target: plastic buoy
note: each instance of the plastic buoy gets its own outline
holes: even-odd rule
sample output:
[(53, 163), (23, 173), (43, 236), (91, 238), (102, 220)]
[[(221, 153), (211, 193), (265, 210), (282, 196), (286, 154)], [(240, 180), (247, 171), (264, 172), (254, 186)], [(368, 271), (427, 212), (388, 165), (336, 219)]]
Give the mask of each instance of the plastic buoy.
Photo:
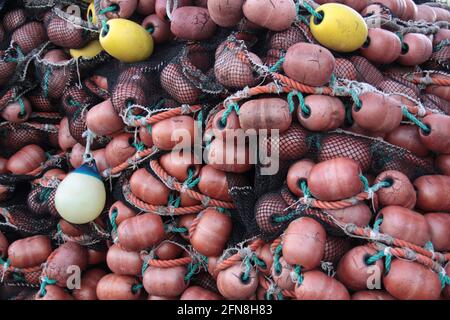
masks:
[(345, 5), (334, 3), (328, 3), (318, 7), (315, 11), (317, 13), (312, 15), (310, 22), (311, 31), (316, 40), (322, 45), (330, 49), (340, 52), (351, 52), (360, 48), (366, 40), (368, 33), (367, 25), (361, 15), (353, 9)]
[(99, 41), (96, 40), (89, 43), (84, 47), (80, 49), (70, 49), (70, 55), (74, 58), (93, 58), (103, 51), (103, 49)]
[(103, 26), (100, 32), (100, 43), (106, 52), (115, 58), (123, 62), (130, 63), (142, 61), (148, 58), (152, 54), (154, 46), (152, 37), (142, 26), (130, 20), (118, 18), (107, 21)]
[(58, 186), (55, 196), (55, 205), (58, 212), (66, 221), (75, 224), (82, 224), (90, 222), (96, 219), (101, 213), (105, 205), (106, 197), (106, 191), (100, 175), (94, 161), (84, 164), (68, 175)]

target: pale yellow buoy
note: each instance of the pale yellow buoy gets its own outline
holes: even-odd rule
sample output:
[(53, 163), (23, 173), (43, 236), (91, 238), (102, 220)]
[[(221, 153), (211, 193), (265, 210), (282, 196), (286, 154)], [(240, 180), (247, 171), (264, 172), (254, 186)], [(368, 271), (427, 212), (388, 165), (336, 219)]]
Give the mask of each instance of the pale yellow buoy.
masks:
[(366, 40), (368, 35), (368, 28), (362, 16), (356, 11), (348, 6), (336, 3), (327, 3), (320, 6), (315, 10), (316, 14), (311, 16), (310, 23), (310, 29), (315, 39), (323, 46), (338, 52), (352, 52), (360, 48)]
[(106, 191), (102, 180), (94, 161), (83, 164), (83, 165), (67, 175), (58, 186), (55, 196), (55, 207), (62, 218), (71, 223), (76, 224), (83, 224), (88, 223), (96, 219), (101, 213), (104, 208), (106, 200)]
[(103, 48), (98, 40), (94, 40), (89, 43), (84, 47), (80, 49), (70, 49), (70, 55), (74, 58), (86, 58), (84, 59), (92, 58), (96, 56), (101, 52), (103, 51)]
[(103, 26), (100, 32), (100, 43), (106, 52), (115, 58), (123, 62), (129, 63), (142, 61), (147, 59), (153, 53), (153, 40), (149, 32), (140, 25), (132, 21), (125, 19), (120, 18), (108, 20)]

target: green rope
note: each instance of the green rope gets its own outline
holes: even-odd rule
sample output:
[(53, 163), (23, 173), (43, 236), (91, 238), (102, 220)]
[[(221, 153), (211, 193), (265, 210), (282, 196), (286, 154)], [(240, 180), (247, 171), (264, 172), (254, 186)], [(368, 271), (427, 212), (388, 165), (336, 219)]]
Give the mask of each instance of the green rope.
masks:
[(391, 267), (392, 255), (393, 254), (388, 254), (386, 255), (385, 256), (385, 274), (389, 273)]
[(373, 230), (379, 232), (380, 228), (381, 223), (382, 225), (383, 219), (384, 218), (380, 218), (376, 220), (373, 227)]
[(151, 26), (146, 29), (148, 33), (149, 32), (150, 34), (154, 34), (153, 33), (155, 30), (156, 29), (152, 26)]
[(115, 12), (119, 10), (120, 8), (117, 4), (113, 4), (109, 6), (100, 10), (99, 13), (99, 14), (103, 15), (109, 12)]
[(249, 256), (245, 257), (244, 261), (243, 261), (245, 265), (245, 269), (241, 276), (241, 280), (245, 282), (245, 283), (250, 279), (250, 275), (252, 268), (251, 261), (249, 257), (247, 257)]
[(194, 170), (190, 168), (188, 170), (188, 177), (184, 183), (184, 185), (185, 185), (190, 189), (194, 188), (200, 181), (200, 179), (199, 177), (195, 179), (194, 178), (195, 170)]
[(189, 230), (187, 228), (183, 227), (174, 227), (170, 228), (170, 231), (176, 233), (185, 233)]
[(180, 206), (181, 198), (178, 196), (175, 197), (172, 193), (170, 195), (169, 193), (168, 206), (171, 207), (178, 208)]
[(118, 227), (117, 228), (116, 220), (118, 215), (118, 211), (117, 208), (114, 208), (111, 214), (110, 218), (110, 222), (112, 227), (112, 231), (115, 232), (116, 232)]
[(294, 112), (295, 108), (295, 103), (294, 105), (293, 97), (295, 96), (298, 98), (301, 109), (304, 114), (309, 115), (310, 115), (310, 109), (305, 103), (304, 98), (302, 93), (296, 90), (290, 91), (287, 97), (289, 105), (290, 111), (291, 113)]
[(273, 219), (276, 223), (280, 223), (289, 221), (291, 220), (299, 214), (295, 211), (292, 211), (286, 215), (281, 216), (279, 215), (273, 215)]
[(379, 182), (373, 185), (370, 189), (371, 191), (376, 192), (381, 189), (384, 188), (390, 187), (392, 184), (386, 181), (382, 181), (380, 182)]
[(198, 114), (197, 121), (199, 129), (202, 129), (203, 121), (203, 112), (201, 109), (200, 112)]
[(144, 274), (148, 267), (149, 266), (148, 261), (147, 259), (146, 262), (145, 260), (142, 266), (141, 271), (142, 276), (144, 276)]
[(402, 106), (402, 111), (405, 116), (411, 121), (422, 129), (422, 131), (426, 133), (430, 133), (431, 131), (429, 127), (412, 114), (411, 114), (405, 106)]
[(140, 152), (144, 150), (145, 148), (145, 146), (143, 142), (135, 142), (131, 145), (137, 150), (135, 151)]
[(450, 39), (446, 39), (444, 40), (443, 40), (435, 46), (434, 50), (433, 51), (435, 52), (440, 51), (443, 47), (448, 46), (450, 45)]
[(385, 256), (384, 253), (384, 251), (383, 250), (367, 258), (366, 261), (367, 264), (370, 265), (374, 264), (375, 262), (381, 259)]
[(20, 108), (19, 116), (21, 116), (21, 117), (26, 115), (25, 105), (23, 99), (20, 97), (18, 100)]
[(9, 259), (3, 260), (0, 256), (0, 264), (3, 265), (4, 268), (8, 268), (10, 265), (10, 261)]
[(276, 248), (274, 252), (274, 263), (273, 261), (275, 273), (278, 275), (281, 274), (282, 270), (282, 267), (280, 261), (279, 262), (281, 255), (282, 250), (282, 246), (280, 243)]
[(323, 16), (319, 13), (314, 10), (307, 2), (303, 1), (302, 6), (312, 15), (316, 18), (320, 20), (324, 19), (323, 18)]
[(368, 179), (362, 174), (360, 174), (359, 177), (364, 186), (364, 189), (366, 192), (369, 191), (370, 188)]
[(272, 72), (277, 72), (281, 67), (285, 60), (285, 57), (281, 57), (275, 64), (270, 67), (269, 71)]
[(106, 20), (102, 20), (101, 22), (102, 26), (101, 36), (102, 34), (102, 36), (106, 36), (109, 31), (109, 26)]
[(351, 89), (348, 90), (357, 108), (357, 110), (361, 109), (362, 105), (362, 103), (360, 99), (358, 94), (357, 94), (355, 90)]
[(57, 283), (57, 281), (52, 279), (49, 279), (46, 275), (42, 280), (40, 286), (39, 293), (40, 297), (44, 297), (45, 296), (47, 292), (45, 288), (46, 288), (47, 285), (53, 285)]
[(198, 262), (194, 264), (192, 263), (190, 263), (188, 267), (188, 271), (184, 278), (185, 282), (189, 282), (191, 279), (196, 273), (196, 272), (200, 267), (202, 263), (207, 261), (207, 257), (203, 256), (201, 256), (201, 261)]
[(47, 202), (53, 190), (54, 189), (50, 188), (44, 187), (40, 193), (38, 199), (39, 203)]
[(431, 241), (427, 241), (425, 245), (424, 246), (425, 249), (430, 251), (434, 251), (434, 247), (432, 242)]
[(72, 98), (68, 99), (67, 103), (71, 106), (78, 107), (79, 109), (82, 105), (81, 103), (77, 101)]
[(232, 113), (233, 109), (236, 113), (237, 114), (239, 114), (239, 105), (235, 102), (233, 102), (229, 104), (222, 115), (221, 122), (224, 127), (227, 123), (227, 120), (228, 116)]
[(301, 266), (299, 265), (295, 265), (294, 270), (294, 272), (297, 278), (296, 284), (298, 285), (296, 286), (300, 286), (303, 282), (303, 276), (301, 272)]
[(141, 284), (136, 284), (132, 286), (131, 290), (133, 294), (136, 294), (139, 290), (143, 288), (143, 285)]
[(264, 270), (267, 269), (267, 264), (262, 260), (257, 257), (255, 253), (252, 258), (253, 262), (259, 267)]
[(441, 283), (441, 287), (442, 289), (445, 288), (446, 285), (450, 285), (450, 277), (442, 272), (439, 273), (439, 278)]
[(309, 198), (311, 197), (311, 193), (309, 189), (306, 181), (304, 180), (302, 180), (300, 184), (300, 187), (304, 195), (304, 197)]
[(384, 256), (385, 258), (385, 274), (389, 273), (391, 267), (392, 255), (384, 250), (382, 250), (377, 253), (371, 256), (366, 259), (366, 262), (369, 266), (377, 262), (375, 261), (381, 260)]
[(48, 98), (49, 83), (51, 72), (51, 68), (47, 68), (47, 69), (44, 75), (43, 84), (43, 94), (45, 98)]
[(13, 275), (14, 281), (21, 282), (26, 282), (26, 280), (23, 276), (22, 274), (18, 273), (15, 271), (11, 274)]

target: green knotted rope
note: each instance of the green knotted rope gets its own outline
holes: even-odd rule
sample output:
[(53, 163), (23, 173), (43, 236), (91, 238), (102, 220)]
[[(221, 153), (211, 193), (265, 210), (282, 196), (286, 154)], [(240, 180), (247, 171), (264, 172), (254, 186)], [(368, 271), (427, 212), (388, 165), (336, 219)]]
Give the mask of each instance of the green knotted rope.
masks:
[(250, 279), (250, 275), (252, 268), (251, 261), (249, 257), (247, 255), (244, 259), (245, 270), (243, 272), (241, 276), (241, 280), (245, 283), (247, 283)]
[(272, 72), (277, 72), (281, 67), (285, 60), (285, 57), (281, 57), (277, 62), (270, 67), (269, 71)]
[(143, 285), (141, 284), (136, 284), (132, 286), (131, 290), (133, 294), (136, 294), (139, 290), (143, 288)]
[(155, 30), (156, 29), (152, 26), (150, 26), (146, 29), (148, 33), (149, 32), (150, 34), (154, 34), (153, 33)]
[(169, 193), (168, 206), (171, 207), (177, 208), (179, 207), (181, 202), (181, 198), (178, 196), (175, 197), (172, 193), (170, 195)]
[(364, 189), (366, 192), (369, 191), (370, 188), (368, 179), (362, 174), (360, 174), (359, 177), (362, 183), (363, 183)]
[(295, 211), (292, 211), (286, 215), (280, 216), (273, 216), (273, 220), (277, 223), (279, 223), (286, 222), (291, 220), (299, 214)]
[(116, 220), (118, 215), (118, 211), (117, 208), (114, 208), (112, 212), (111, 211), (110, 222), (112, 227), (112, 231), (115, 232), (116, 232), (118, 227), (117, 228)]
[(23, 99), (20, 97), (18, 100), (20, 108), (19, 116), (22, 117), (26, 115), (25, 105)]
[(38, 199), (39, 203), (42, 203), (48, 201), (49, 198), (53, 189), (51, 188), (44, 187), (40, 193), (39, 194)]
[(304, 197), (308, 197), (307, 198), (311, 197), (311, 193), (306, 181), (304, 180), (303, 179), (300, 183), (300, 187), (304, 195)]
[(194, 188), (200, 181), (200, 177), (194, 179), (195, 172), (196, 171), (191, 168), (189, 168), (188, 171), (188, 177), (184, 183), (184, 185), (188, 187), (190, 189)]
[(323, 18), (323, 16), (319, 13), (314, 10), (306, 1), (303, 1), (301, 5), (302, 6), (312, 15), (316, 18), (320, 20), (324, 19)]
[(303, 276), (301, 272), (301, 266), (299, 265), (295, 265), (294, 268), (294, 272), (296, 276), (296, 282), (297, 286), (300, 286), (303, 282)]
[(233, 109), (236, 113), (237, 114), (239, 114), (239, 105), (235, 102), (231, 102), (227, 107), (222, 115), (221, 122), (223, 126), (226, 126), (228, 116), (232, 113)]
[(282, 267), (280, 261), (282, 249), (282, 245), (280, 243), (276, 248), (274, 252), (274, 263), (273, 261), (275, 273), (278, 275), (281, 274), (282, 270)]
[(431, 129), (425, 124), (412, 114), (411, 114), (405, 106), (402, 106), (402, 111), (403, 113), (408, 119), (421, 128), (423, 132), (428, 134), (429, 133), (431, 132)]
[(252, 258), (253, 262), (259, 267), (264, 270), (267, 268), (267, 264), (262, 260), (257, 257), (255, 253)]
[(373, 228), (373, 230), (379, 232), (380, 228), (381, 223), (382, 225), (383, 219), (384, 218), (378, 218), (375, 222)]
[(39, 293), (40, 297), (44, 297), (45, 296), (47, 292), (45, 288), (46, 288), (47, 285), (54, 285), (58, 282), (56, 280), (50, 279), (46, 276), (42, 278), (40, 286)]
[(295, 96), (297, 97), (299, 101), (300, 107), (303, 113), (308, 116), (310, 115), (310, 109), (305, 103), (304, 98), (302, 93), (296, 90), (292, 90), (287, 96), (287, 98), (291, 114), (295, 109), (295, 103), (294, 105), (293, 97)]
[(146, 262), (145, 260), (142, 266), (141, 271), (142, 276), (144, 276), (144, 274), (148, 267), (149, 266), (148, 261), (147, 259)]
[(135, 151), (140, 152), (144, 150), (145, 148), (145, 146), (143, 142), (135, 142), (131, 145), (137, 150)]
[(51, 72), (52, 71), (51, 68), (47, 68), (47, 69), (44, 75), (43, 82), (43, 96), (46, 98), (48, 98), (49, 90), (49, 84)]
[(202, 262), (206, 263), (207, 261), (207, 257), (203, 256), (201, 256), (201, 260), (196, 263), (190, 263), (188, 266), (188, 271), (184, 278), (185, 282), (189, 282), (194, 275), (195, 275), (197, 270), (199, 269), (202, 264)]
[(376, 263), (376, 261), (380, 260), (385, 257), (385, 273), (387, 274), (390, 270), (392, 258), (392, 254), (389, 253), (384, 250), (382, 250), (377, 253), (371, 256), (366, 259), (366, 263), (369, 265)]
[(99, 13), (99, 14), (103, 15), (109, 12), (115, 12), (119, 10), (120, 8), (117, 4), (113, 4), (109, 6), (100, 10)]

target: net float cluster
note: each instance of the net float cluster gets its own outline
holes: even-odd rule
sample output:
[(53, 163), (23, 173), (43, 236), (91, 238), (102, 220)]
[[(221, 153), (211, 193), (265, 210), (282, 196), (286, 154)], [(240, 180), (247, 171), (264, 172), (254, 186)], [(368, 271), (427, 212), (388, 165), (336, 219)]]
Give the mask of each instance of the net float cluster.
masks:
[(98, 0), (90, 1), (8, 1), (0, 11), (0, 259), (3, 271), (0, 284), (0, 299), (31, 300), (436, 300), (450, 299), (450, 7), (440, 2), (417, 4), (411, 0), (177, 0)]

